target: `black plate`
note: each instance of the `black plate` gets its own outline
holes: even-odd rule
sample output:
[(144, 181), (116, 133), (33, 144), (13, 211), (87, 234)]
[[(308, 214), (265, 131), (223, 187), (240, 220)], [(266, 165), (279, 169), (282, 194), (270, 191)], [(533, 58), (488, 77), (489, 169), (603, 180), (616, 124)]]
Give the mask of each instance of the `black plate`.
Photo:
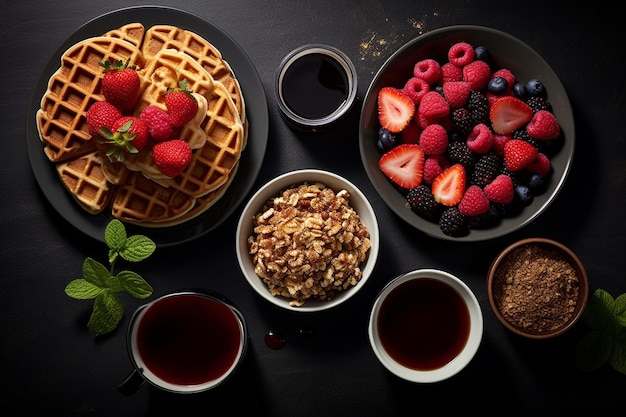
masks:
[[(460, 25), (433, 30), (410, 41), (400, 48), (385, 62), (372, 81), (367, 92), (361, 112), (359, 131), (360, 154), (367, 174), (379, 194), (389, 208), (410, 225), (435, 238), (454, 241), (481, 241), (500, 237), (526, 226), (548, 208), (562, 188), (570, 171), (575, 146), (575, 126), (572, 108), (566, 91), (558, 77), (544, 59), (528, 45), (513, 36), (491, 28), (468, 25)], [(497, 227), (482, 229), (472, 229), (468, 235), (461, 237), (452, 237), (444, 234), (438, 225), (422, 218), (406, 207), (406, 198), (392, 185), (379, 168), (378, 162), (380, 154), (376, 146), (379, 124), (377, 116), (377, 92), (384, 86), (402, 87), (416, 62), (425, 58), (433, 58), (440, 62), (445, 62), (447, 51), (451, 45), (460, 41), (465, 41), (473, 45), (485, 45), (489, 50), (493, 61), (498, 68), (509, 68), (519, 80), (527, 81), (532, 78), (540, 78), (545, 85), (555, 114), (561, 126), (565, 140), (562, 148), (551, 159), (554, 170), (546, 191), (541, 195), (535, 197), (532, 203), (518, 215), (505, 218)]]
[(174, 25), (198, 33), (214, 45), (230, 65), (240, 84), (245, 101), (249, 128), (247, 145), (241, 156), (238, 172), (225, 194), (210, 208), (204, 213), (179, 225), (162, 228), (144, 228), (128, 224), (129, 233), (145, 233), (160, 246), (168, 246), (183, 243), (199, 237), (214, 229), (229, 217), (241, 203), (251, 189), (260, 170), (267, 146), (269, 125), (267, 104), (263, 87), (256, 69), (246, 54), (232, 38), (218, 27), (199, 17), (177, 9), (150, 6), (146, 7), (133, 7), (114, 11), (91, 20), (79, 28), (62, 43), (46, 64), (35, 86), (27, 109), (26, 128), (26, 142), (28, 155), (34, 175), (45, 196), (62, 217), (81, 231), (98, 240), (103, 241), (106, 224), (113, 218), (109, 211), (94, 216), (83, 210), (60, 182), (54, 166), (45, 155), (36, 124), (36, 115), (42, 97), (45, 93), (50, 76), (59, 68), (61, 55), (74, 44), (89, 37), (96, 36), (129, 23), (140, 22), (147, 28), (157, 24)]

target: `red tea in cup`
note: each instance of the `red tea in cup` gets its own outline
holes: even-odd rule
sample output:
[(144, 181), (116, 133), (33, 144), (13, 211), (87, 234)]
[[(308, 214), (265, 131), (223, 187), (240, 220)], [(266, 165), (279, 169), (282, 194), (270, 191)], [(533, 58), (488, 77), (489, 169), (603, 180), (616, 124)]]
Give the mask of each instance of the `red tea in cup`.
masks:
[(137, 372), (141, 373), (144, 379), (163, 389), (176, 392), (198, 392), (214, 387), (231, 374), (243, 356), (246, 344), (246, 332), (243, 317), (236, 309), (221, 299), (200, 293), (188, 292), (166, 295), (139, 309), (134, 316), (129, 329), (129, 351)]

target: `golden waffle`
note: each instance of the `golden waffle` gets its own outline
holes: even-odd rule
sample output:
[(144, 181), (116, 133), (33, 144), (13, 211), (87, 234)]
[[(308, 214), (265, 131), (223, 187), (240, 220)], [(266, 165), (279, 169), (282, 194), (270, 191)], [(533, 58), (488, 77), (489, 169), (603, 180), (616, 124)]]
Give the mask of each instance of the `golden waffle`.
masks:
[(101, 82), (103, 71), (98, 62), (109, 60), (129, 60), (134, 64), (142, 67), (144, 63), (142, 55), (139, 49), (127, 41), (110, 37), (95, 37), (80, 42), (69, 48), (61, 57), (61, 66), (49, 80), (48, 88), (41, 101), (41, 107), (36, 116), (36, 122), (41, 140), (45, 143), (44, 152), (51, 161), (56, 162), (66, 160), (72, 157), (90, 152), (96, 148), (88, 129), (85, 117), (86, 111), (93, 102), (103, 100), (101, 93)]
[(119, 219), (133, 223), (170, 221), (183, 215), (193, 207), (196, 199), (170, 187), (165, 187), (147, 178), (139, 172), (132, 172), (123, 184), (119, 185), (112, 203), (112, 215)]
[[(148, 59), (140, 52), (145, 40), (156, 38), (145, 36), (144, 26), (138, 23), (132, 23), (107, 32), (104, 36), (87, 39), (72, 46), (63, 55), (61, 68), (50, 78), (50, 87), (42, 99), (42, 107), (37, 116), (37, 121), (46, 154), (56, 165), (61, 180), (79, 204), (91, 213), (99, 213), (109, 206), (113, 216), (125, 221), (151, 227), (162, 227), (182, 223), (203, 213), (223, 196), (235, 176), (240, 156), (245, 145), (247, 131), (242, 120), (245, 108), (239, 85), (227, 63), (221, 59), (221, 54), (206, 41), (194, 34), (176, 28), (176, 33), (192, 37), (183, 42), (176, 36), (156, 50), (152, 41), (153, 53)], [(105, 99), (100, 93), (103, 72), (98, 62), (104, 60), (125, 60), (129, 59), (138, 69), (142, 82), (142, 94), (133, 114), (138, 115), (148, 105), (156, 105), (166, 110), (162, 94), (169, 87), (174, 87), (184, 78), (199, 103), (199, 111), (194, 121), (176, 130), (176, 136), (189, 142), (194, 150), (192, 161), (183, 174), (175, 178), (165, 177), (155, 166), (150, 152), (129, 155), (124, 163), (110, 161), (89, 134), (84, 115), (88, 107), (95, 101)], [(197, 43), (210, 50), (210, 56), (194, 58), (185, 52), (197, 51)], [(207, 67), (229, 84), (229, 89), (211, 76)], [(63, 126), (62, 135), (58, 126)]]
[(96, 150), (90, 153), (56, 164), (56, 169), (63, 184), (82, 207), (91, 213), (97, 214), (103, 211), (109, 204), (114, 194), (115, 187), (107, 181), (102, 168), (102, 159)]
[(190, 56), (196, 61), (217, 81), (222, 83), (230, 94), (242, 121), (246, 120), (245, 109), (245, 104), (239, 83), (229, 65), (223, 58), (219, 50), (201, 36), (193, 32), (172, 25), (156, 25), (151, 27), (146, 31), (142, 48), (142, 53), (147, 60), (151, 59), (160, 51), (166, 49), (175, 49), (185, 53)]
[(124, 40), (132, 43), (135, 47), (140, 48), (145, 34), (145, 29), (143, 24), (135, 22), (123, 26), (117, 29), (112, 30), (104, 34), (103, 36), (108, 37), (112, 37)]

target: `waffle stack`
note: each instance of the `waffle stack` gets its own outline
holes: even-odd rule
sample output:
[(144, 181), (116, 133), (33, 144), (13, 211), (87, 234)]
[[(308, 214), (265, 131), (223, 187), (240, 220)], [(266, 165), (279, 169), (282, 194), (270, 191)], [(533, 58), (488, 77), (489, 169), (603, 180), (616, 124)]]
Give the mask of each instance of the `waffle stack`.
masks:
[[(47, 158), (55, 164), (60, 180), (75, 199), (88, 213), (97, 214), (109, 209), (113, 216), (125, 221), (151, 227), (163, 227), (181, 223), (202, 213), (222, 197), (235, 176), (247, 139), (247, 122), (244, 99), (239, 84), (232, 70), (215, 47), (197, 34), (174, 26), (160, 25), (145, 29), (141, 23), (131, 23), (96, 37), (86, 39), (70, 47), (61, 57), (61, 66), (50, 79), (37, 114), (37, 125)], [(133, 113), (137, 117), (146, 106), (154, 105), (165, 109), (163, 94), (168, 87), (176, 87), (183, 78), (199, 103), (199, 109), (195, 118), (177, 132), (177, 137), (188, 142), (193, 151), (192, 161), (181, 175), (171, 178), (161, 173), (152, 160), (151, 143), (139, 153), (127, 155), (123, 162), (110, 161), (88, 131), (85, 114), (91, 103), (105, 99), (100, 92), (103, 73), (99, 61), (129, 61), (137, 67), (141, 80), (141, 94)]]

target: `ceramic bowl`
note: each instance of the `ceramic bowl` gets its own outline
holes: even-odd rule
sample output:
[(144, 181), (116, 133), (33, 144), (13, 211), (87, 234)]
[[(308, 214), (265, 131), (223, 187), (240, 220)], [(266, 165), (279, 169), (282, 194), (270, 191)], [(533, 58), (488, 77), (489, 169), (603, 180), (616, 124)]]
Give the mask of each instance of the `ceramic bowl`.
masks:
[(489, 302), (492, 310), (500, 322), (508, 329), (518, 335), (533, 339), (543, 339), (557, 336), (572, 328), (582, 315), (589, 296), (589, 287), (587, 274), (583, 264), (573, 251), (561, 243), (547, 238), (526, 238), (511, 244), (496, 257), (489, 269), (486, 283)]
[[(259, 189), (251, 198), (244, 208), (238, 223), (236, 234), (236, 250), (239, 266), (245, 278), (253, 290), (264, 299), (278, 307), (288, 310), (299, 312), (313, 312), (330, 309), (345, 302), (357, 294), (360, 289), (365, 285), (373, 271), (377, 260), (379, 248), (379, 230), (376, 216), (372, 207), (364, 194), (350, 181), (334, 173), (326, 171), (313, 169), (305, 169), (285, 173), (273, 179)], [(271, 294), (267, 284), (257, 275), (252, 256), (249, 252), (248, 237), (253, 235), (254, 217), (262, 211), (263, 207), (268, 200), (281, 195), (282, 191), (304, 183), (321, 183), (330, 188), (337, 193), (344, 189), (350, 193), (349, 204), (355, 210), (363, 224), (368, 229), (371, 246), (364, 262), (360, 266), (362, 277), (355, 285), (341, 291), (337, 291), (331, 300), (316, 300), (309, 298), (300, 306), (290, 305), (290, 298)]]
[(471, 289), (459, 278), (445, 271), (437, 269), (419, 269), (397, 277), (387, 284), (376, 298), (370, 314), (368, 329), (370, 344), (377, 358), (388, 371), (405, 380), (418, 383), (432, 383), (447, 379), (458, 373), (470, 363), (479, 348), (483, 333), (483, 318), (480, 304)]
[[(461, 25), (432, 30), (410, 41), (393, 53), (376, 74), (367, 91), (361, 111), (359, 132), (360, 154), (366, 172), (374, 187), (390, 209), (407, 223), (426, 234), (440, 239), (459, 241), (481, 241), (500, 237), (523, 227), (538, 217), (554, 200), (561, 189), (570, 171), (574, 149), (575, 129), (573, 114), (570, 102), (564, 87), (555, 73), (544, 59), (526, 43), (508, 34), (488, 27)], [(433, 58), (441, 63), (447, 61), (447, 52), (452, 44), (463, 40), (475, 46), (483, 45), (488, 48), (494, 68), (509, 68), (518, 79), (525, 82), (533, 78), (539, 78), (545, 86), (555, 115), (562, 129), (563, 145), (551, 159), (553, 171), (550, 181), (542, 194), (534, 197), (533, 202), (518, 214), (504, 218), (496, 227), (471, 229), (466, 236), (454, 237), (444, 234), (438, 224), (422, 218), (407, 207), (405, 198), (379, 168), (378, 164), (381, 154), (377, 147), (379, 125), (377, 105), (377, 96), (380, 89), (386, 86), (402, 87), (413, 72), (413, 67), (420, 59)]]

